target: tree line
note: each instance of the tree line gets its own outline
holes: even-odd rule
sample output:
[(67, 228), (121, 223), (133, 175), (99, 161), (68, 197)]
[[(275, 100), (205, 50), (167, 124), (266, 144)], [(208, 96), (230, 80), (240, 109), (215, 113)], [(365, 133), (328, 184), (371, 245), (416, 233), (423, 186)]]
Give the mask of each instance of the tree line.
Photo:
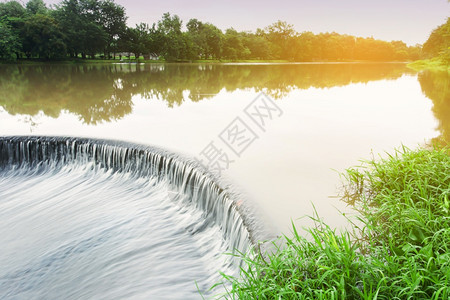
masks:
[(122, 53), (132, 53), (138, 58), (142, 55), (170, 61), (186, 61), (206, 59), (245, 60), (329, 61), (363, 60), (376, 61), (396, 61), (415, 60), (421, 58), (421, 46), (408, 46), (402, 41), (384, 41), (371, 38), (365, 38), (332, 32), (328, 33), (296, 32), (292, 25), (282, 21), (278, 21), (262, 29), (258, 29), (254, 32), (240, 31), (230, 28), (223, 31), (211, 23), (202, 22), (196, 19), (190, 19), (184, 27), (181, 20), (177, 15), (165, 13), (160, 20), (152, 25), (141, 23), (132, 28), (126, 25), (127, 18), (125, 8), (117, 4), (112, 0), (64, 0), (52, 7), (47, 7), (43, 0), (30, 0), (24, 5), (16, 1), (0, 2), (0, 58), (7, 60), (30, 58), (53, 60), (73, 58), (112, 58), (121, 57)]
[(423, 56), (426, 58), (430, 58), (437, 57), (441, 59), (445, 63), (450, 64), (450, 18), (447, 18), (447, 21), (433, 30), (428, 39), (423, 46)]

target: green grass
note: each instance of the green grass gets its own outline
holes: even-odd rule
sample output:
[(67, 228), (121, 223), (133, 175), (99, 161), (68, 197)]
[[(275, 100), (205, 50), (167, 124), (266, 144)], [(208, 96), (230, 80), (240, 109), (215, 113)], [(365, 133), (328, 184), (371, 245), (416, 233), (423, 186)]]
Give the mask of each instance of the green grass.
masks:
[(242, 256), (244, 263), (239, 278), (223, 274), (225, 285), (231, 286), (226, 294), (217, 297), (231, 299), (450, 299), (450, 216), (449, 212), (450, 176), (450, 158), (448, 149), (422, 149), (414, 151), (404, 148), (384, 159), (367, 161), (361, 167), (348, 169), (344, 177), (348, 183), (344, 198), (360, 212), (357, 221), (352, 223), (353, 231), (337, 232), (315, 217), (316, 226), (307, 230), (311, 238), (304, 238), (293, 226), (293, 237), (283, 236), (282, 241), (273, 242), (274, 251), (264, 255), (251, 253)]
[(450, 71), (450, 64), (449, 64), (442, 59), (440, 58), (431, 58), (433, 59), (418, 60), (408, 64), (406, 65), (410, 68), (417, 71), (426, 70), (435, 70), (446, 71), (444, 70)]

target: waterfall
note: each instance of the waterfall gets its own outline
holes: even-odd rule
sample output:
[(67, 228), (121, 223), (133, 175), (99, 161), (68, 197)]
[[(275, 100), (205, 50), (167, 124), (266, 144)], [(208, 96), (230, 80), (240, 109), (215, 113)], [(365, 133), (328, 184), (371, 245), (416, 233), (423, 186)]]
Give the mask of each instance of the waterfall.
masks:
[[(148, 180), (154, 187), (165, 183), (164, 190), (168, 189), (169, 201), (164, 205), (177, 206), (176, 210), (182, 214), (186, 211), (188, 216), (199, 214), (203, 220), (189, 225), (184, 229), (192, 235), (198, 235), (204, 232), (203, 242), (207, 244), (207, 239), (213, 238), (221, 240), (225, 246), (220, 249), (233, 253), (237, 251), (245, 253), (256, 240), (256, 224), (248, 212), (249, 208), (239, 199), (239, 195), (221, 186), (216, 178), (195, 161), (158, 148), (125, 142), (95, 139), (63, 137), (0, 137), (0, 197), (2, 194), (2, 173), (7, 178), (31, 169), (33, 174), (64, 172), (64, 178), (76, 177), (78, 173), (73, 170), (82, 165), (84, 171), (96, 174), (104, 181), (106, 177), (124, 176), (126, 182), (144, 184)], [(34, 294), (14, 294), (11, 287), (17, 291), (17, 286), (11, 278), (16, 278), (18, 273), (13, 270), (6, 274), (0, 273), (0, 290), (9, 289), (9, 296), (32, 295)], [(222, 267), (238, 270), (240, 260), (233, 256), (224, 257), (223, 253), (216, 253), (215, 256), (221, 256)], [(208, 229), (215, 227), (222, 237), (211, 237)], [(164, 299), (164, 292), (159, 291), (155, 294), (148, 291), (136, 295), (156, 295)], [(130, 189), (130, 199), (140, 189), (124, 185), (123, 189)], [(39, 183), (51, 189), (51, 179)], [(83, 211), (83, 215), (91, 214), (92, 209)], [(201, 292), (208, 294), (206, 287), (199, 288)], [(57, 183), (64, 187), (64, 180), (58, 179)], [(36, 284), (31, 290), (45, 288)], [(38, 294), (39, 295), (52, 298), (52, 294)], [(116, 205), (120, 208), (120, 203), (114, 202), (110, 205)], [(89, 189), (95, 189), (90, 182)], [(0, 198), (0, 210), (3, 200)], [(13, 203), (18, 203), (16, 199), (12, 199)], [(125, 222), (134, 222), (131, 218)], [(90, 296), (97, 296), (93, 291)], [(57, 295), (72, 298), (68, 295)], [(10, 214), (5, 219), (12, 218)], [(114, 183), (113, 187), (121, 184)], [(149, 194), (154, 195), (153, 189)], [(54, 203), (58, 203), (56, 198)], [(76, 298), (75, 294), (71, 297)]]

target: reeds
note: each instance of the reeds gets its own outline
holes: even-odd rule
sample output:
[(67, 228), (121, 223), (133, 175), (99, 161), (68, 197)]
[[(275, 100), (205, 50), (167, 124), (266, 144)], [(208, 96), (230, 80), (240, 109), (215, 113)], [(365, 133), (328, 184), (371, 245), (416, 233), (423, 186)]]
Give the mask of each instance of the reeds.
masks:
[(352, 224), (352, 231), (338, 232), (325, 224), (317, 216), (313, 218), (317, 226), (306, 230), (311, 238), (302, 237), (294, 226), (292, 237), (283, 236), (281, 241), (273, 242), (274, 251), (261, 256), (254, 253), (242, 255), (244, 266), (239, 277), (224, 275), (224, 282), (231, 286), (227, 294), (218, 297), (230, 299), (450, 299), (450, 209), (449, 205), (450, 183), (450, 158), (448, 149), (423, 149), (412, 151), (405, 147), (384, 159), (365, 161), (362, 167), (349, 169), (344, 175), (347, 184), (345, 199), (359, 211), (358, 221)]

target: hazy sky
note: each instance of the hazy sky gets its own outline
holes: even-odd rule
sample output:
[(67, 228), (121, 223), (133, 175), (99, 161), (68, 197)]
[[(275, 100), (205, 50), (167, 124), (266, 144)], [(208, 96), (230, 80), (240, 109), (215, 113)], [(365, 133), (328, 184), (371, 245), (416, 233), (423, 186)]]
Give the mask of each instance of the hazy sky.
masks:
[[(386, 40), (402, 40), (411, 45), (425, 42), (431, 31), (446, 20), (450, 15), (450, 3), (446, 0), (296, 0), (279, 0), (275, 1), (261, 0), (253, 0), (249, 1), (241, 0), (216, 1), (196, 0), (185, 1), (181, 0), (160, 0), (156, 1), (136, 0), (116, 0), (117, 3), (125, 7), (129, 18), (128, 23), (132, 26), (137, 23), (143, 22), (151, 24), (158, 21), (165, 12), (176, 14), (186, 23), (190, 18), (196, 18), (204, 22), (209, 22), (217, 26), (221, 29), (232, 27), (238, 30), (249, 30), (253, 31), (257, 28), (263, 28), (279, 19), (294, 25), (297, 32), (310, 31), (315, 33), (332, 31), (366, 37), (370, 36)], [(49, 4), (59, 3), (59, 0), (45, 0)]]

